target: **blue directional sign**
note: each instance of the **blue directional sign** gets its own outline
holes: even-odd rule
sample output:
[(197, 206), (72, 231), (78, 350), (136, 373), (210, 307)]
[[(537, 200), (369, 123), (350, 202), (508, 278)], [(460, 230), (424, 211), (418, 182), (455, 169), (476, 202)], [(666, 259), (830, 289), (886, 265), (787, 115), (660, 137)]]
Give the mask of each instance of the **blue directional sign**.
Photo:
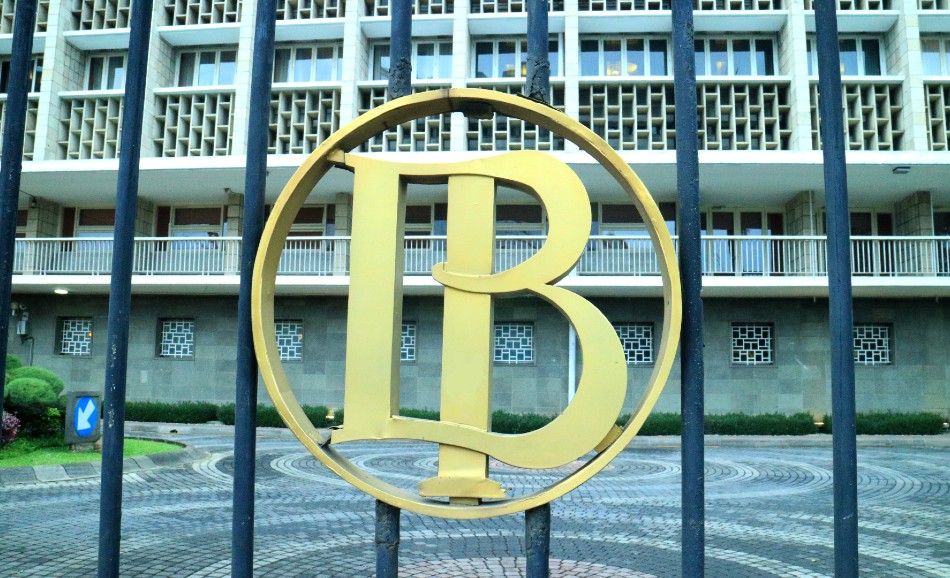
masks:
[(74, 418), (73, 422), (76, 434), (82, 437), (88, 436), (94, 432), (98, 423), (99, 406), (96, 399), (92, 397), (81, 397), (76, 403), (74, 409)]
[(65, 440), (67, 444), (91, 444), (100, 439), (101, 393), (93, 391), (75, 391), (67, 393)]

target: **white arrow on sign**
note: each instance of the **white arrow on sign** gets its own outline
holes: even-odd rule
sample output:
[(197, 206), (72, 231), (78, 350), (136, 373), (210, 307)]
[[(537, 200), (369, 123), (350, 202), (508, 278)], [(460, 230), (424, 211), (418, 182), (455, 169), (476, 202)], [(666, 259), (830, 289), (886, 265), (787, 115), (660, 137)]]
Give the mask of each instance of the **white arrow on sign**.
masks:
[(86, 430), (92, 428), (89, 419), (93, 414), (95, 410), (95, 404), (91, 399), (87, 401), (85, 408), (80, 408), (79, 412), (77, 415), (78, 421), (76, 430)]

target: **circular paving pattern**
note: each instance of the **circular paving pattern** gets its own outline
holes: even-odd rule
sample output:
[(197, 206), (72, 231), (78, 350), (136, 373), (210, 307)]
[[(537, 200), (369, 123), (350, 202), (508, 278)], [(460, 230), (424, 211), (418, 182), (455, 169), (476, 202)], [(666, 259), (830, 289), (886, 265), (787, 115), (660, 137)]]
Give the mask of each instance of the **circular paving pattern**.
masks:
[[(792, 576), (832, 576), (833, 568), (831, 448), (788, 448), (706, 448), (706, 574), (711, 577)], [(593, 480), (552, 505), (552, 576), (605, 577), (679, 576), (680, 572), (680, 449), (642, 446), (624, 452)], [(367, 577), (374, 574), (374, 501), (328, 472), (293, 439), (261, 439), (258, 445), (255, 556), (255, 577)], [(206, 449), (210, 457), (187, 466), (126, 474), (124, 486), (122, 564), (123, 576), (229, 576), (233, 455), (229, 437), (174, 436), (178, 440)], [(860, 448), (859, 453), (859, 522), (862, 577), (950, 577), (950, 466), (944, 449)], [(0, 486), (0, 552), (4, 557), (2, 576), (86, 576), (95, 575), (99, 487), (97, 479)], [(401, 577), (524, 577), (523, 515), (471, 521), (434, 519), (403, 513), (400, 551)], [(358, 443), (343, 446), (351, 459), (388, 481), (409, 488), (437, 471), (436, 450), (427, 444), (403, 442)], [(492, 463), (493, 477), (507, 486), (529, 488), (549, 483), (550, 473), (536, 473)]]

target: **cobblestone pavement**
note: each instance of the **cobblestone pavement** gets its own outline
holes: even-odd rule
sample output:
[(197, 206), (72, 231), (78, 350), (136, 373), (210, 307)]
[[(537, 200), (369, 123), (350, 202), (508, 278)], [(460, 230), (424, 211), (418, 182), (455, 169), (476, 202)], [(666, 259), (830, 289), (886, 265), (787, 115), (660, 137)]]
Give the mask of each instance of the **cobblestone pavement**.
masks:
[[(707, 575), (714, 577), (789, 576), (830, 576), (833, 570), (831, 448), (771, 447), (707, 447)], [(553, 506), (552, 575), (613, 578), (680, 575), (679, 448), (638, 444), (634, 445), (591, 481)], [(365, 577), (373, 575), (373, 501), (326, 471), (293, 439), (260, 439), (258, 447), (258, 488), (256, 532), (256, 577)], [(229, 436), (177, 435), (176, 439), (208, 451), (208, 456), (188, 465), (125, 474), (123, 513), (122, 574), (131, 577), (229, 576), (232, 455)], [(862, 577), (950, 576), (950, 460), (944, 448), (870, 447), (859, 449), (860, 540)], [(0, 486), (0, 576), (93, 576), (96, 569), (99, 479), (77, 480)], [(524, 576), (522, 515), (478, 521), (454, 521), (402, 515), (401, 575), (414, 577), (473, 576)], [(435, 473), (436, 453), (424, 443), (392, 442), (344, 444), (347, 454), (363, 468), (406, 488)], [(548, 484), (553, 478), (493, 464), (493, 476), (504, 484)]]

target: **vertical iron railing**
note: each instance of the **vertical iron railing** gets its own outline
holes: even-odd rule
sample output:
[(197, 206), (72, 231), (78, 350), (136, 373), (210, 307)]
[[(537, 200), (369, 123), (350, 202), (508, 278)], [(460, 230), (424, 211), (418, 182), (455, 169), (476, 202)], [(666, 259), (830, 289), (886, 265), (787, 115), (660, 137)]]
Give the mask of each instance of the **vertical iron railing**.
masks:
[(108, 343), (103, 413), (104, 418), (102, 453), (98, 573), (100, 578), (117, 577), (119, 573), (121, 530), (122, 480), (129, 327), (131, 300), (131, 285), (141, 142), (148, 54), (153, 5), (152, 0), (136, 0), (132, 8), (121, 138), (108, 318)]
[(829, 286), (829, 325), (831, 341), (832, 415), (833, 427), (834, 541), (835, 573), (836, 578), (858, 577), (858, 546), (855, 381), (853, 353), (853, 321), (850, 252), (850, 236), (840, 62), (836, 16), (837, 0), (816, 0), (815, 7), (817, 55), (819, 79), (819, 104), (827, 217)]
[[(2, 155), (0, 162), (0, 175), (3, 185), (3, 195), (0, 199), (0, 375), (5, 375), (9, 325), (12, 294), (12, 279), (15, 254), (15, 239), (27, 109), (30, 78), (30, 69), (37, 4), (36, 0), (17, 0), (15, 10), (12, 59), (10, 65), (10, 78), (5, 114), (6, 118), (3, 130)], [(0, 418), (1, 420), (4, 395), (4, 382), (0, 379)]]
[(252, 305), (251, 300), (253, 265), (263, 233), (265, 192), (276, 17), (276, 0), (257, 0), (253, 50), (244, 201), (238, 313), (238, 340), (236, 372), (235, 465), (233, 492), (231, 575), (236, 578), (249, 578), (253, 577), (254, 539), (256, 434), (256, 412), (258, 392), (258, 364), (255, 356), (251, 315)]
[(702, 269), (700, 230), (696, 76), (694, 50), (693, 4), (691, 0), (672, 0), (673, 53), (681, 56), (674, 59), (674, 91), (676, 134), (677, 184), (679, 196), (679, 263), (681, 272), (683, 301), (683, 328), (681, 339), (681, 404), (682, 426), (681, 456), (682, 466), (682, 575), (687, 578), (704, 576), (705, 517), (704, 500), (704, 316), (701, 296)]

